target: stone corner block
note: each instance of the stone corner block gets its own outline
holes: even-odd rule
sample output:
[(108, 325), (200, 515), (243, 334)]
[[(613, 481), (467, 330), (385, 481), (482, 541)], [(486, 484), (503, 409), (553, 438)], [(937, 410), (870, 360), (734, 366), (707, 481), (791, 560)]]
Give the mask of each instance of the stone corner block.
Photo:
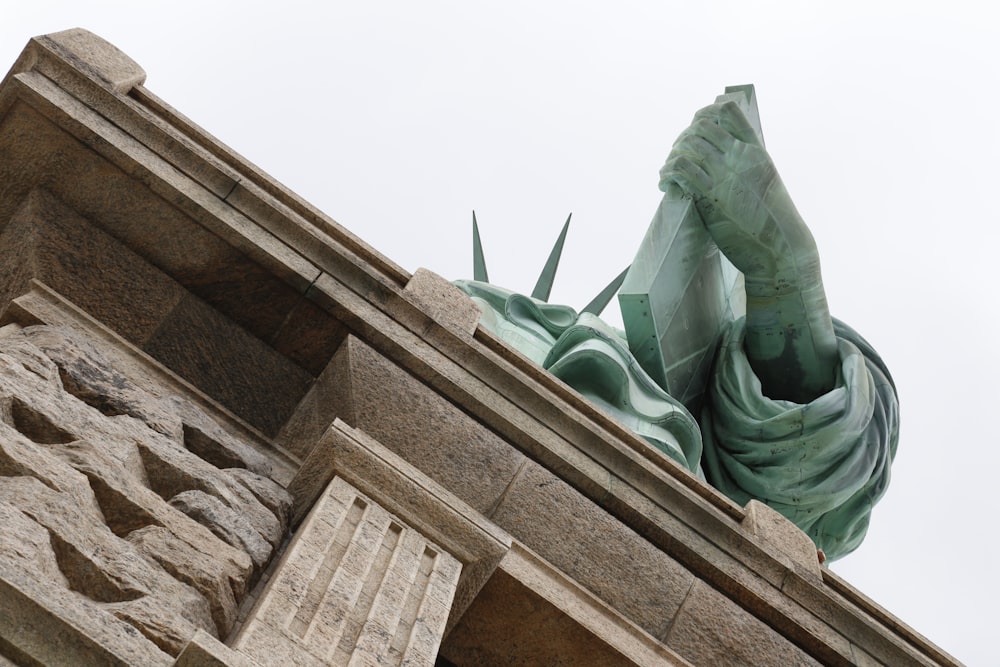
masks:
[(444, 278), (424, 268), (419, 268), (406, 285), (404, 292), (433, 319), (448, 328), (471, 336), (475, 331), (481, 316), (480, 308), (470, 298)]
[(237, 650), (270, 665), (431, 665), (437, 655), (464, 567), (454, 556), (340, 477), (333, 478), (291, 542), (282, 561), (234, 644)]
[(233, 650), (200, 628), (178, 655), (172, 667), (258, 667), (258, 663), (248, 657)]
[(750, 533), (777, 548), (797, 565), (819, 578), (822, 574), (816, 546), (806, 533), (788, 519), (772, 508), (756, 500), (750, 500), (745, 507), (746, 517), (743, 523)]
[(131, 58), (119, 49), (102, 38), (82, 28), (75, 28), (32, 38), (31, 45), (46, 51), (75, 69), (82, 71), (116, 93), (124, 94), (135, 86), (143, 84), (146, 77), (145, 71)]

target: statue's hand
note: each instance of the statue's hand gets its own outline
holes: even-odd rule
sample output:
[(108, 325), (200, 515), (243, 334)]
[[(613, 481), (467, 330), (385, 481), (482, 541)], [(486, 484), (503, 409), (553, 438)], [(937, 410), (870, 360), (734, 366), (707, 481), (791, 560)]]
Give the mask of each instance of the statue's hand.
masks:
[(674, 187), (692, 198), (703, 221), (721, 251), (745, 275), (748, 294), (771, 295), (811, 287), (819, 278), (818, 254), (811, 234), (796, 210), (769, 156), (743, 113), (733, 101), (706, 107), (697, 113), (691, 125), (679, 136), (661, 173), (660, 189), (668, 193)]
[(706, 227), (721, 251), (744, 274), (747, 297), (745, 350), (767, 396), (805, 403), (832, 388), (836, 377), (837, 344), (823, 289), (818, 256), (814, 239), (795, 208), (771, 160), (743, 113), (733, 101), (707, 107), (697, 113), (690, 127), (681, 134), (661, 172), (660, 189), (692, 199)]

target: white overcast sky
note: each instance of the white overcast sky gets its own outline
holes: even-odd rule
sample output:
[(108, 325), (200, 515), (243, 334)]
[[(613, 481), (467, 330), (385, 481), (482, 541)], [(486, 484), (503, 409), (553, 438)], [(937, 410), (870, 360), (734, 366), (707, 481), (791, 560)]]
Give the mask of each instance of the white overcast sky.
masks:
[(992, 517), (998, 484), (998, 291), (997, 287), (1000, 81), (1000, 28), (987, 3), (959, 2), (540, 2), (210, 2), (7, 2), (0, 19), (0, 70), (10, 67), (29, 36), (85, 26), (121, 48), (146, 68), (148, 88), (411, 272), (422, 265), (450, 278), (471, 277), (470, 211), (477, 210), (492, 281), (528, 292), (567, 213), (575, 214), (551, 301), (581, 307), (630, 260), (659, 201), (656, 175), (677, 133), (728, 84), (755, 83), (766, 144), (818, 243), (831, 310), (871, 340), (893, 372), (901, 397), (902, 434), (889, 493), (875, 511), (866, 543), (832, 568), (925, 636), (970, 665), (1000, 664), (996, 629), (1000, 589), (992, 557), (1000, 551)]

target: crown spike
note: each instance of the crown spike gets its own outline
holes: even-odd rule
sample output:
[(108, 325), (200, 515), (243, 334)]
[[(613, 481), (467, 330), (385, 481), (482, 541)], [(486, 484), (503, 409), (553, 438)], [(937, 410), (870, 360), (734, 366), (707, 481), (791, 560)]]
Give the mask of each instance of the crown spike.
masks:
[(542, 301), (547, 302), (554, 282), (555, 276), (561, 256), (565, 240), (572, 215), (572, 212), (568, 217), (542, 271), (532, 292), (531, 297)]
[(594, 315), (599, 316), (620, 288), (624, 281), (630, 266), (628, 266), (615, 278), (583, 309), (582, 313), (590, 313)]
[(473, 211), (473, 276), (474, 280), (482, 282), (489, 282), (487, 270), (481, 241), (475, 211)]

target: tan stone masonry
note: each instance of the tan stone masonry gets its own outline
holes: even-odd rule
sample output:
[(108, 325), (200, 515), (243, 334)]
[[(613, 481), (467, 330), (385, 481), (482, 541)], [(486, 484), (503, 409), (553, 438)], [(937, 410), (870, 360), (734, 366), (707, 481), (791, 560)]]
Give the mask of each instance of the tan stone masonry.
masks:
[(277, 661), (287, 664), (346, 664), (379, 656), (377, 664), (434, 664), (462, 567), (458, 561), (340, 479), (333, 479), (297, 533), (282, 562), (241, 633), (233, 642), (234, 648), (262, 662)]

